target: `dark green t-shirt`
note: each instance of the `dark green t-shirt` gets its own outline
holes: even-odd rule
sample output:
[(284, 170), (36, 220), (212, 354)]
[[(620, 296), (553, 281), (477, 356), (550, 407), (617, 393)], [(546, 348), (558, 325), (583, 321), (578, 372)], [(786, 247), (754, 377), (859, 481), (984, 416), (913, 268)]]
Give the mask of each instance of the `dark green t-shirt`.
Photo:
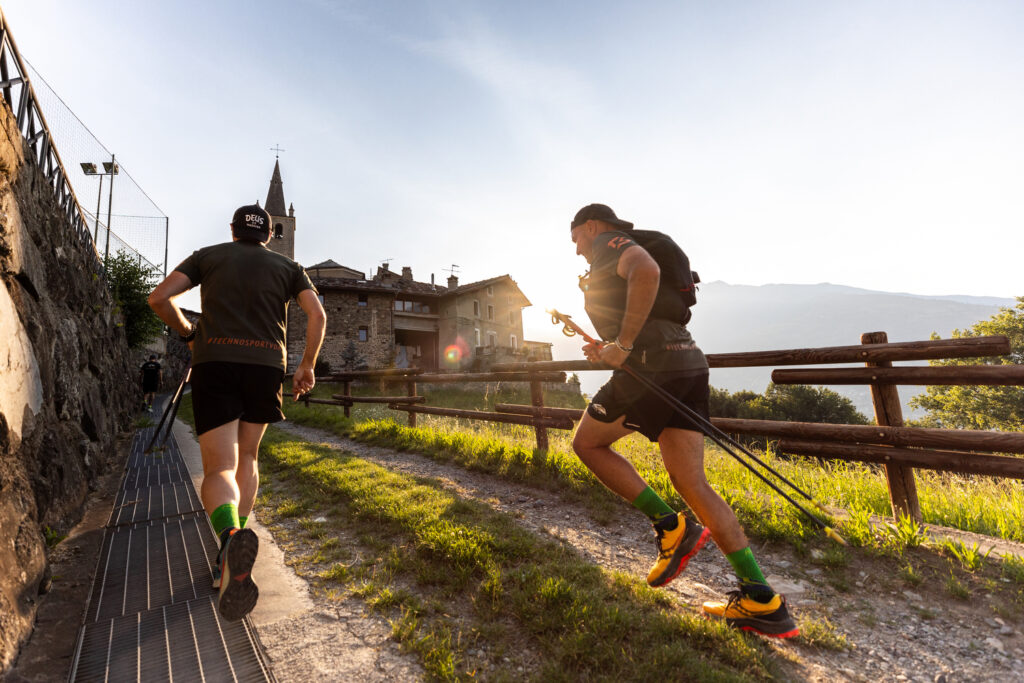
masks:
[(256, 243), (239, 241), (214, 245), (197, 250), (174, 269), (189, 277), (193, 285), (200, 285), (202, 312), (197, 325), (198, 332), (193, 349), (193, 365), (214, 361), (257, 364), (286, 369), (287, 363), (285, 340), (287, 303), (306, 289), (315, 289), (305, 271), (299, 264)]
[[(585, 309), (602, 339), (609, 342), (618, 336), (627, 298), (627, 282), (617, 274), (618, 263), (623, 253), (631, 248), (640, 246), (628, 232), (611, 231), (596, 235), (593, 244), (593, 258), (590, 273), (580, 281), (585, 297)], [(630, 357), (631, 364), (642, 363), (646, 369), (662, 371), (695, 371), (708, 369), (706, 358), (694, 341), (685, 324), (678, 320), (659, 317), (658, 300), (634, 342), (637, 352)], [(671, 306), (663, 306), (660, 310), (671, 310)], [(659, 297), (663, 288), (659, 285)]]

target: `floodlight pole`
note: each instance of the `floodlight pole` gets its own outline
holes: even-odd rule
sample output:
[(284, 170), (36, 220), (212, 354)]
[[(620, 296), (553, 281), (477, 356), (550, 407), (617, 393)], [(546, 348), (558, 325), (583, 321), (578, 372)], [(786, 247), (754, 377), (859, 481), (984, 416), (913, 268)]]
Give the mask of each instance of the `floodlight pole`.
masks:
[(169, 222), (169, 217), (165, 217), (165, 255), (163, 263), (163, 275), (165, 279), (167, 275), (168, 255)]
[(114, 181), (114, 177), (116, 173), (116, 155), (112, 154), (111, 159), (111, 164), (110, 173), (111, 181), (109, 186), (108, 209), (108, 216), (104, 262), (104, 270), (106, 270), (109, 256), (109, 248), (111, 227), (112, 207), (112, 193)]
[(101, 209), (102, 187), (103, 174), (97, 174), (99, 177), (99, 186), (97, 202), (97, 209), (94, 218), (94, 245), (96, 245), (98, 241), (99, 213)]

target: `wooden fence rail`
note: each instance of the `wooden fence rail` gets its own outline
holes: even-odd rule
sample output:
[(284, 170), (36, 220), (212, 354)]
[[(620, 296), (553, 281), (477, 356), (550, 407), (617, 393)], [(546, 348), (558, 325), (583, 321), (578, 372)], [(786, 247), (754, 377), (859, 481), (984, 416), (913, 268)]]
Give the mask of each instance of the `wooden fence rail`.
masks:
[(835, 385), (871, 384), (922, 385), (983, 385), (1024, 386), (1024, 365), (971, 365), (969, 366), (862, 368), (812, 369), (797, 369), (773, 370), (771, 377), (775, 384), (812, 384)]
[[(865, 368), (810, 368), (773, 370), (772, 380), (779, 384), (857, 384), (871, 386), (876, 426), (790, 422), (713, 417), (711, 422), (723, 432), (779, 439), (779, 451), (795, 455), (882, 464), (885, 468), (893, 512), (921, 519), (913, 472), (915, 468), (1024, 479), (1024, 459), (991, 453), (1024, 453), (1024, 433), (904, 427), (896, 385), (979, 385), (1024, 386), (1024, 365), (977, 365), (930, 367), (892, 367), (892, 362), (997, 356), (1010, 353), (1010, 341), (1004, 336), (994, 336), (888, 343), (884, 331), (863, 334), (859, 345), (706, 355), (711, 368), (762, 367), (864, 362)], [(387, 403), (389, 409), (407, 412), (410, 426), (418, 413), (533, 426), (538, 449), (548, 449), (547, 429), (572, 429), (584, 411), (543, 406), (543, 382), (565, 382), (565, 373), (612, 369), (583, 360), (504, 363), (494, 365), (489, 373), (427, 373), (420, 369), (389, 369), (335, 373), (318, 381), (342, 382), (345, 390), (329, 399), (310, 399), (306, 402), (342, 406), (347, 417), (353, 403)], [(454, 409), (423, 405), (426, 397), (417, 395), (417, 383), (504, 382), (527, 382), (531, 391), (531, 405), (496, 404), (494, 412)], [(408, 396), (360, 397), (351, 395), (352, 381), (405, 382)]]

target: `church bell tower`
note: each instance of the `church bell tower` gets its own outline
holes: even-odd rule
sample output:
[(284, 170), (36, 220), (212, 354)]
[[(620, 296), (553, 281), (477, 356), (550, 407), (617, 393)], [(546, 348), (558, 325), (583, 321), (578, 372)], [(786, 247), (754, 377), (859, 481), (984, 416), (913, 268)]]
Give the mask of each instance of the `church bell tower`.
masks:
[(271, 237), (267, 247), (271, 250), (294, 260), (295, 228), (294, 206), (286, 208), (280, 171), (279, 160), (276, 161), (264, 208), (271, 215)]

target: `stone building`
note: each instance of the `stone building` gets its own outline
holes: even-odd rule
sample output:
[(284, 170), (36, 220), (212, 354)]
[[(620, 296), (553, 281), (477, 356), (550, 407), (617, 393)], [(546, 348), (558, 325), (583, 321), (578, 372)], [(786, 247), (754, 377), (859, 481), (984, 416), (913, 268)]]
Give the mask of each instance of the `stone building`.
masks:
[[(456, 276), (449, 277), (444, 285), (436, 284), (432, 274), (429, 283), (414, 280), (411, 268), (404, 266), (399, 274), (390, 270), (385, 262), (372, 277), (329, 259), (305, 268), (318, 290), (327, 315), (327, 330), (320, 358), (336, 371), (346, 368), (420, 367), (429, 370), (483, 368), (497, 361), (551, 359), (551, 344), (543, 342), (532, 342), (523, 340), (522, 309), (532, 305), (509, 274), (461, 285)], [(286, 208), (279, 165), (276, 161), (265, 205), (273, 225), (269, 249), (294, 259), (296, 224), (294, 206)], [(304, 346), (306, 316), (296, 304), (290, 307), (287, 333), (289, 373), (299, 362)]]

